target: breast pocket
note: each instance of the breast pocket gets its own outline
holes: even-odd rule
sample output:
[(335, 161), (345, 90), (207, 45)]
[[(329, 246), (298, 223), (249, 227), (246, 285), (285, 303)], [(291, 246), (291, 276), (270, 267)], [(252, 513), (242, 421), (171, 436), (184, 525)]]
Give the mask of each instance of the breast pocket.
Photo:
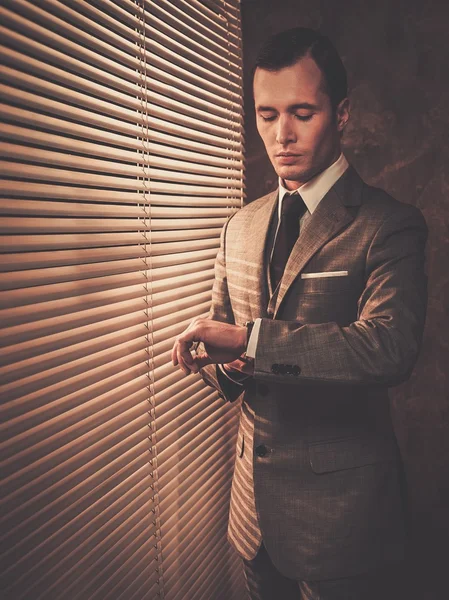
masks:
[(357, 319), (358, 307), (358, 300), (360, 296), (362, 283), (360, 277), (349, 276), (321, 277), (300, 279), (297, 286), (292, 286), (286, 305), (287, 314), (292, 315), (296, 313), (296, 320), (308, 324), (317, 324), (331, 322), (335, 322), (342, 326), (346, 326)]
[(337, 276), (320, 274), (320, 276), (316, 276), (312, 273), (303, 273), (301, 276), (301, 290), (303, 294), (314, 293), (324, 293), (338, 293), (347, 291), (355, 288), (357, 285), (354, 277), (349, 275), (350, 274)]
[(357, 436), (335, 440), (322, 441), (309, 444), (309, 459), (311, 468), (316, 474), (320, 474), (366, 466), (374, 463), (397, 460), (399, 457), (399, 451), (395, 440), (391, 438), (383, 438), (379, 439), (369, 435), (365, 436)]

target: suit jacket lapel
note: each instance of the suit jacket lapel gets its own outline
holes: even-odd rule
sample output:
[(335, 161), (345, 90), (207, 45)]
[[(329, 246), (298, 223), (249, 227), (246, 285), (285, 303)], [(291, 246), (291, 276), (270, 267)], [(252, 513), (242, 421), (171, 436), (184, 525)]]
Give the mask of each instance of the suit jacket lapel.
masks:
[(302, 231), (289, 257), (279, 288), (278, 293), (271, 297), (269, 308), (275, 317), (288, 290), (314, 254), (348, 224), (354, 219), (354, 213), (347, 208), (360, 204), (360, 193), (363, 182), (353, 168), (349, 167), (343, 175), (322, 199)]
[(267, 200), (254, 214), (249, 228), (245, 245), (245, 257), (249, 264), (253, 264), (257, 265), (257, 270), (256, 277), (248, 281), (248, 292), (251, 302), (253, 314), (255, 313), (257, 317), (261, 317), (266, 316), (269, 297), (266, 264), (266, 248), (269, 238), (269, 228), (273, 215), (273, 211), (277, 208), (278, 189), (270, 194)]

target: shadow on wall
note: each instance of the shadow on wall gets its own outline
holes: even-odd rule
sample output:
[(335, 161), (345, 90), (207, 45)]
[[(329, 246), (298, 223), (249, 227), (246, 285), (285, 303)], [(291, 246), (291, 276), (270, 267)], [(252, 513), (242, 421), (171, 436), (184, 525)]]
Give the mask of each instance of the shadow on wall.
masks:
[(446, 576), (449, 545), (449, 414), (447, 398), (448, 380), (448, 337), (449, 276), (444, 258), (448, 256), (449, 165), (449, 81), (447, 75), (449, 60), (449, 3), (434, 0), (428, 3), (381, 0), (375, 3), (352, 0), (307, 2), (303, 0), (242, 0), (242, 12), (245, 68), (246, 158), (247, 201), (251, 201), (276, 187), (277, 180), (256, 131), (249, 74), (260, 44), (268, 36), (293, 26), (305, 26), (319, 29), (333, 40), (348, 70), (352, 115), (343, 139), (345, 155), (367, 182), (385, 189), (399, 200), (418, 206), (422, 211), (428, 224), (427, 270), (429, 277), (429, 306), (422, 353), (410, 381), (392, 391), (392, 409), (395, 426), (407, 470), (411, 516), (413, 527), (412, 552), (415, 570), (426, 591), (416, 592), (419, 597), (427, 600), (449, 596), (449, 586)]

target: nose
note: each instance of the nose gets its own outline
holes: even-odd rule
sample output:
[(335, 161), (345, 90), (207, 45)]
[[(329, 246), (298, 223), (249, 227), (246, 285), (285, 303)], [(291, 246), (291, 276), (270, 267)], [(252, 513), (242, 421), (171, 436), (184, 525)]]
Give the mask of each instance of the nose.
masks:
[(277, 125), (276, 137), (276, 141), (278, 144), (283, 146), (296, 142), (296, 135), (292, 127), (291, 118), (290, 120), (289, 115), (281, 115), (278, 120)]

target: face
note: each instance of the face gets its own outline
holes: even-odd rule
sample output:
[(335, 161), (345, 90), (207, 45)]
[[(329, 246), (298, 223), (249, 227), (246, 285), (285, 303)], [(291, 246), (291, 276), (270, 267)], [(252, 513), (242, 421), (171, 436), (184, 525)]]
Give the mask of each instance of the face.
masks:
[(306, 56), (293, 65), (274, 72), (257, 68), (254, 79), (254, 92), (257, 126), (269, 157), (277, 174), (283, 179), (287, 189), (294, 190), (332, 164), (340, 155), (340, 135), (349, 117), (349, 104), (347, 99), (342, 100), (335, 111), (332, 108), (321, 71), (312, 58)]

